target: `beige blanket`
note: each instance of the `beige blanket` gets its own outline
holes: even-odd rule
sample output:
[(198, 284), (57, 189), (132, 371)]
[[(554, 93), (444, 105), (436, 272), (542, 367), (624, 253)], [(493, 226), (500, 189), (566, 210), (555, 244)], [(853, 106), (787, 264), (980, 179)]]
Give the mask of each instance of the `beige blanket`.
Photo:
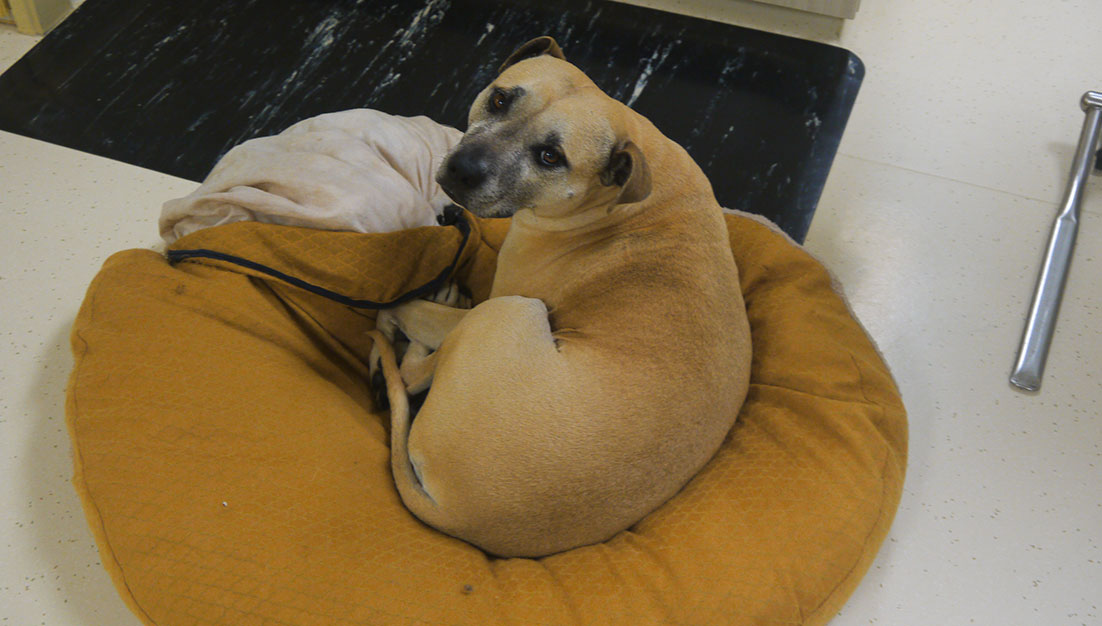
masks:
[(409, 118), (390, 115), (374, 110), (360, 109), (322, 115), (299, 122), (278, 135), (252, 139), (230, 150), (215, 166), (201, 186), (188, 196), (164, 203), (160, 220), (160, 233), (167, 244), (202, 228), (242, 221), (250, 221), (360, 233), (387, 232), (435, 224), (437, 215), (450, 202), (433, 179), (436, 168), (462, 135), (458, 130), (439, 124), (423, 116)]

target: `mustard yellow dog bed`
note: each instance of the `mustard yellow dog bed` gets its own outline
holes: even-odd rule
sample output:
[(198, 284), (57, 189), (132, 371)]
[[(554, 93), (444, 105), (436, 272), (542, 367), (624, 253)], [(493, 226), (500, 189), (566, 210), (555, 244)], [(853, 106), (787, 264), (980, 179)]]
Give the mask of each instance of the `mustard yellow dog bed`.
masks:
[(486, 298), (506, 223), (465, 215), (454, 224), (383, 234), (358, 234), (244, 222), (200, 230), (175, 242), (166, 257), (143, 249), (111, 256), (90, 288), (71, 335), (76, 361), (68, 396), (68, 418), (76, 454), (76, 483), (107, 567), (125, 601), (149, 624), (823, 624), (836, 613), (866, 571), (888, 529), (899, 499), (905, 464), (906, 422), (898, 392), (884, 363), (819, 264), (782, 236), (748, 217), (727, 217), (752, 329), (754, 354), (750, 396), (719, 454), (672, 501), (611, 541), (535, 560), (494, 558), (421, 524), (402, 506), (390, 476), (386, 414), (375, 409), (365, 380), (369, 330), (378, 307), (434, 290), (452, 274), (471, 287), (476, 301)]

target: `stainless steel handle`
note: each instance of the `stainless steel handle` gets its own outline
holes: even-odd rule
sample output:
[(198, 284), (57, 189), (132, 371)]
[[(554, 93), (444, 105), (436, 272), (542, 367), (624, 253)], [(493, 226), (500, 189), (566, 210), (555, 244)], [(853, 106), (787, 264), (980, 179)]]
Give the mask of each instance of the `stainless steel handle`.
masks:
[(1080, 215), (1080, 203), (1102, 131), (1102, 93), (1091, 91), (1082, 96), (1081, 106), (1087, 112), (1060, 212), (1055, 220), (1024, 331), (1017, 361), (1009, 381), (1016, 386), (1029, 391), (1039, 390), (1075, 243)]

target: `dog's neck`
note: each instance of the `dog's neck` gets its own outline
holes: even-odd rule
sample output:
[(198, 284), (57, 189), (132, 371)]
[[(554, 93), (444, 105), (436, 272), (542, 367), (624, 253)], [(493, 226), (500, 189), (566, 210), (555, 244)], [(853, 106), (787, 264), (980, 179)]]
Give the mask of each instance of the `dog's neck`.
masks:
[[(599, 264), (610, 240), (630, 231), (642, 232), (651, 229), (664, 232), (663, 241), (677, 240), (682, 233), (690, 247), (699, 232), (724, 232), (722, 213), (704, 173), (681, 146), (664, 136), (647, 120), (627, 108), (625, 135), (636, 141), (646, 158), (651, 171), (661, 173), (654, 177), (650, 194), (642, 201), (629, 204), (614, 204), (619, 190), (609, 187), (606, 193), (595, 194), (593, 201), (567, 215), (542, 216), (532, 209), (521, 209), (514, 214), (509, 231), (501, 247), (491, 296), (522, 295), (543, 299), (548, 306), (555, 306), (568, 287), (557, 283), (553, 277), (564, 264)], [(647, 254), (645, 246), (636, 242), (636, 253)], [(684, 197), (686, 189), (696, 190), (693, 197)]]
[(540, 216), (532, 209), (528, 208), (519, 210), (513, 217), (513, 223), (521, 225), (526, 229), (541, 232), (582, 235), (593, 230), (606, 228), (610, 222), (619, 221), (626, 216), (622, 214), (612, 215), (616, 207), (607, 203), (582, 208), (565, 216)]
[[(589, 233), (617, 228), (633, 229), (669, 218), (668, 207), (685, 207), (685, 202), (671, 202), (671, 194), (683, 195), (685, 187), (703, 190), (698, 201), (703, 207), (716, 204), (709, 182), (704, 174), (682, 147), (660, 133), (648, 120), (625, 107), (629, 130), (623, 134), (630, 137), (653, 137), (650, 141), (638, 140), (651, 169), (661, 172), (652, 185), (650, 194), (641, 201), (628, 204), (617, 204), (619, 188), (609, 187), (602, 188), (582, 205), (564, 215), (544, 215), (537, 209), (528, 208), (517, 210), (512, 222), (523, 225), (528, 232), (558, 233), (583, 238)], [(638, 126), (647, 126), (646, 132), (638, 132)]]
[[(598, 205), (565, 217), (541, 217), (530, 209), (523, 209), (515, 214), (499, 253), (491, 296), (520, 295), (542, 299), (549, 307), (557, 306), (568, 294), (570, 286), (554, 279), (569, 266), (600, 266), (604, 261), (604, 255), (617, 249), (614, 240), (628, 233), (663, 232), (663, 237), (655, 239), (665, 245), (682, 237), (686, 246), (694, 246), (696, 233), (706, 230), (718, 232), (723, 229), (721, 212), (708, 188), (694, 201), (668, 202), (664, 196), (672, 191), (656, 187), (648, 198), (642, 202), (618, 206)], [(648, 245), (637, 240), (634, 245), (636, 254), (649, 255)]]

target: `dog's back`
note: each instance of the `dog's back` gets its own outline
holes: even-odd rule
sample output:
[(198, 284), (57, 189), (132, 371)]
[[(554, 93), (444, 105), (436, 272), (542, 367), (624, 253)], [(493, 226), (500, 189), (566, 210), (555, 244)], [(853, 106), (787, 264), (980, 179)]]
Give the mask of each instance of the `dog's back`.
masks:
[[(395, 476), (405, 504), (426, 523), (502, 556), (539, 556), (606, 539), (650, 513), (680, 490), (715, 453), (734, 421), (748, 389), (750, 358), (749, 328), (724, 220), (706, 179), (684, 150), (635, 113), (577, 78), (578, 70), (561, 60), (544, 57), (523, 61), (474, 104), (469, 134), (456, 150), (471, 152), (451, 175), (462, 178), (464, 199), (500, 210), (502, 186), (482, 188), (484, 176), (502, 175), (521, 187), (561, 185), (560, 189), (521, 189), (513, 202), (536, 207), (517, 211), (500, 253), (491, 298), (472, 309), (447, 335), (437, 353), (431, 392), (411, 426), (398, 406), (394, 416)], [(532, 174), (520, 156), (506, 154), (497, 166), (493, 152), (498, 127), (507, 144), (518, 136), (553, 137), (565, 146), (545, 169)], [(529, 110), (541, 123), (493, 115), (505, 92), (527, 94)], [(592, 188), (581, 189), (586, 167), (600, 167), (603, 158), (610, 168)], [(559, 158), (573, 161), (570, 178), (554, 169)], [(567, 95), (560, 94), (563, 83), (581, 86)], [(569, 120), (589, 115), (576, 129)], [(575, 130), (591, 134), (578, 140)]]

